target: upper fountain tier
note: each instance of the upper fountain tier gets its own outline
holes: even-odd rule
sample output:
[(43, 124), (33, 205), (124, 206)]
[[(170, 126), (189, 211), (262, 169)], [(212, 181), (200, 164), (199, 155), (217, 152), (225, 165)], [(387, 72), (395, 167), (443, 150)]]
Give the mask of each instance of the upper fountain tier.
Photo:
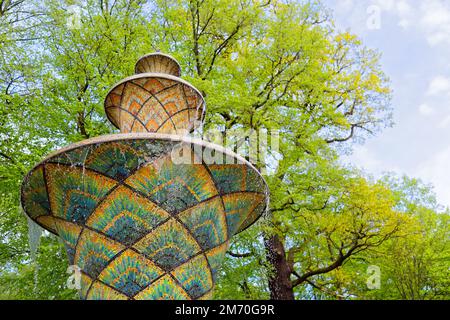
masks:
[(136, 64), (135, 69), (136, 75), (124, 79), (115, 85), (107, 94), (104, 105), (108, 119), (123, 133), (132, 132), (155, 132), (185, 135), (200, 126), (203, 120), (205, 109), (204, 99), (200, 92), (189, 83), (180, 78), (181, 70), (179, 63), (171, 56), (160, 53), (153, 53), (141, 57)]

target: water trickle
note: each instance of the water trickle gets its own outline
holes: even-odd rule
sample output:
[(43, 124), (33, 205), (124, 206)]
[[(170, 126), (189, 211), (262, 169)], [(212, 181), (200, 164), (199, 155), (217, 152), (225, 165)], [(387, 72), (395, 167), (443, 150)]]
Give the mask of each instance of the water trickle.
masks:
[(40, 239), (44, 230), (27, 216), (28, 228), (28, 237), (30, 252), (30, 256), (34, 267), (33, 284), (33, 292), (36, 293), (38, 288), (38, 278), (39, 266), (36, 259), (38, 248), (40, 244)]
[(204, 105), (204, 103), (201, 104), (202, 109), (201, 114), (199, 131), (200, 133), (200, 134), (201, 139), (204, 135), (204, 120), (206, 109)]
[(35, 260), (34, 265), (34, 274), (33, 293), (36, 294), (38, 290), (38, 279), (39, 269), (39, 265)]
[(92, 146), (88, 147), (86, 153), (85, 151), (84, 158), (82, 160), (82, 180), (84, 183), (85, 174), (86, 160), (88, 156), (91, 152), (91, 148), (93, 147), (90, 147)]
[(265, 202), (266, 200), (266, 206), (264, 212), (262, 214), (262, 218), (264, 219), (268, 219), (270, 214), (270, 192), (268, 188), (267, 187), (264, 191), (265, 197), (266, 197)]
[[(193, 121), (191, 122), (194, 129), (193, 133), (192, 131), (192, 136), (195, 138), (203, 139), (203, 126), (204, 122), (202, 121), (203, 119), (205, 109), (204, 106), (204, 102), (203, 102), (196, 104), (195, 112), (195, 116)], [(200, 115), (200, 109), (202, 109), (202, 110)]]
[(43, 232), (43, 229), (37, 224), (28, 217), (27, 216), (28, 226), (28, 236), (30, 251), (30, 256), (33, 262), (36, 260), (36, 256), (38, 248), (40, 243), (40, 239)]

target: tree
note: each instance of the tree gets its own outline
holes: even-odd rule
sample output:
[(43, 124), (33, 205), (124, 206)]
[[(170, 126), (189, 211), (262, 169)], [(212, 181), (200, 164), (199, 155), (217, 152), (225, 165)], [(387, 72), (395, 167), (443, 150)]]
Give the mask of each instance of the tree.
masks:
[(383, 276), (383, 281), (381, 289), (373, 292), (363, 292), (365, 296), (373, 298), (404, 299), (447, 299), (450, 294), (449, 274), (450, 248), (450, 224), (448, 210), (438, 205), (432, 189), (418, 180), (405, 177), (385, 176), (383, 183), (390, 186), (396, 195), (396, 207), (410, 217), (409, 222), (405, 227), (407, 231), (406, 235), (394, 241), (389, 241), (384, 244), (382, 249), (368, 257), (372, 263), (379, 265)]

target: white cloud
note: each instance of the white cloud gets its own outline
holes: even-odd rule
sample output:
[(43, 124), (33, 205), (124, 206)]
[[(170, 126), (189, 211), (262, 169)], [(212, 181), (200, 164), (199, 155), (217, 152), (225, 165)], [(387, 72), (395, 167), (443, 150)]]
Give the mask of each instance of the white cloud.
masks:
[(364, 169), (362, 170), (371, 174), (376, 178), (381, 177), (384, 173), (389, 172), (401, 172), (400, 168), (394, 165), (387, 163), (378, 157), (379, 155), (369, 148), (369, 147), (363, 145), (355, 146), (351, 155), (342, 157), (343, 163), (351, 164), (359, 168)]
[(450, 79), (446, 77), (442, 76), (436, 76), (436, 77), (432, 79), (430, 83), (427, 91), (427, 95), (439, 95), (444, 93), (449, 94), (450, 94)]
[(383, 28), (386, 19), (390, 16), (397, 20), (397, 25), (406, 30), (411, 30), (417, 34), (423, 36), (425, 41), (431, 46), (445, 45), (450, 47), (450, 1), (446, 0), (367, 0), (363, 1), (347, 0), (335, 0), (335, 11), (340, 16), (346, 16), (345, 20), (347, 24), (352, 26), (352, 30), (359, 34), (366, 32), (364, 20), (367, 19), (367, 8), (374, 6), (379, 8), (381, 15), (381, 27)]
[(399, 16), (399, 20), (398, 25), (404, 29), (407, 29), (411, 24), (411, 22), (413, 18), (414, 11), (411, 6), (407, 1), (398, 1), (396, 5), (396, 8)]
[(450, 19), (450, 14), (448, 10), (443, 1), (425, 1), (422, 5), (422, 11), (425, 13), (421, 21), (430, 27), (440, 27), (445, 24), (449, 23)]
[(383, 13), (387, 13), (397, 17), (399, 26), (404, 29), (415, 29), (424, 35), (427, 42), (432, 46), (436, 46), (441, 44), (450, 45), (450, 1), (444, 0), (430, 0), (424, 1), (420, 0), (377, 0), (375, 1), (368, 1), (370, 4), (379, 6)]
[[(432, 183), (439, 203), (443, 205), (450, 206), (450, 145), (449, 145), (428, 158), (413, 169), (401, 168), (394, 164), (389, 164), (376, 154), (369, 148), (365, 146), (357, 146), (351, 156), (343, 158), (344, 163), (350, 163), (364, 169), (364, 171), (373, 174), (375, 178), (379, 178), (386, 172), (394, 172), (399, 175), (404, 174), (422, 179), (426, 183)], [(450, 125), (450, 115), (449, 120)]]
[(369, 149), (365, 146), (362, 146), (355, 148), (352, 157), (353, 162), (358, 166), (360, 166), (369, 171), (375, 173), (380, 173), (381, 167), (382, 169), (382, 164)]
[(426, 161), (420, 166), (419, 165), (418, 176), (423, 180), (428, 183), (430, 182), (434, 185), (438, 200), (440, 203), (448, 205), (450, 204), (450, 170), (449, 166), (450, 162), (450, 146), (449, 146), (434, 155)]
[(380, 7), (383, 11), (387, 11), (392, 12), (390, 11), (395, 11), (396, 8), (395, 3), (397, 1), (393, 0), (378, 0), (374, 2), (374, 4), (380, 6)]
[(354, 6), (353, 0), (341, 0), (337, 3), (339, 3), (339, 6), (341, 10), (349, 10), (353, 8)]
[[(366, 172), (378, 177), (384, 172), (389, 171), (420, 178), (426, 183), (434, 184), (439, 203), (450, 206), (450, 143), (444, 134), (450, 135), (450, 60), (445, 58), (450, 56), (450, 0), (329, 0), (336, 3), (335, 8), (336, 15), (343, 29), (349, 28), (364, 39), (365, 43), (380, 49), (384, 53), (383, 66), (393, 81), (396, 127), (361, 146), (355, 146), (353, 154), (340, 159), (345, 163), (364, 168)], [(379, 7), (381, 28), (378, 32), (367, 28), (366, 21), (369, 15), (366, 9), (374, 5)]]
[(443, 120), (439, 122), (438, 127), (442, 129), (445, 128), (449, 127), (450, 123), (450, 115), (448, 116), (446, 116)]
[(423, 1), (420, 7), (420, 17), (421, 17), (419, 26), (425, 31), (427, 40), (430, 45), (435, 46), (439, 44), (450, 44), (450, 7), (448, 1), (438, 0), (430, 0), (428, 1)]
[(401, 16), (408, 16), (408, 15), (412, 14), (413, 9), (412, 8), (408, 1), (402, 0), (404, 1), (396, 1), (396, 8), (398, 12)]
[(425, 116), (428, 116), (434, 113), (434, 109), (427, 104), (421, 104), (419, 107), (419, 113)]
[(410, 4), (408, 0), (377, 0), (372, 3), (380, 8), (382, 12), (392, 14), (398, 16), (399, 20), (398, 25), (405, 29), (410, 26), (413, 19), (414, 13), (414, 9)]

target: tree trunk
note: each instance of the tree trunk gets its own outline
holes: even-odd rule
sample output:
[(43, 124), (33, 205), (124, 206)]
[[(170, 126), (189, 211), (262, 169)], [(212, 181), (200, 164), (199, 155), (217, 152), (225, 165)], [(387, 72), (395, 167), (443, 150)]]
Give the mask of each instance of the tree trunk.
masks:
[(271, 267), (269, 279), (270, 298), (273, 300), (294, 300), (294, 294), (291, 280), (290, 279), (291, 270), (287, 261), (283, 244), (277, 235), (270, 235), (264, 241), (266, 252), (266, 256), (270, 267)]

